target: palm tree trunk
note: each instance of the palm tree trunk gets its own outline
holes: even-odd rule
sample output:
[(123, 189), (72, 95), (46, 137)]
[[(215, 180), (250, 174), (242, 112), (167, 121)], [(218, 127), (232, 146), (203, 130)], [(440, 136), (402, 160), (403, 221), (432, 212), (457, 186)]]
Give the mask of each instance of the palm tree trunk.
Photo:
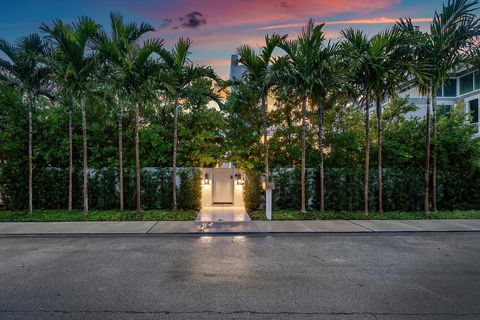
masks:
[(88, 207), (88, 164), (87, 141), (87, 123), (86, 114), (85, 101), (84, 97), (80, 97), (80, 102), (82, 118), (82, 129), (83, 151), (83, 197), (84, 201), (83, 212), (84, 215), (88, 215), (89, 208)]
[(301, 160), (301, 212), (306, 214), (306, 179), (305, 175), (306, 167), (305, 161), (306, 163), (306, 104), (307, 102), (306, 97), (303, 97), (302, 102), (302, 132), (301, 143), (302, 141), (301, 155), (302, 159)]
[(366, 216), (368, 216), (369, 210), (369, 202), (368, 204), (369, 198), (369, 159), (370, 137), (370, 130), (369, 107), (370, 102), (369, 99), (369, 95), (367, 92), (365, 99), (365, 164), (364, 187), (364, 212)]
[(29, 169), (28, 178), (28, 213), (31, 215), (33, 211), (33, 173), (32, 156), (33, 132), (32, 134), (33, 128), (33, 114), (32, 99), (30, 95), (28, 95), (28, 152), (28, 165)]
[(425, 156), (424, 179), (424, 210), (425, 218), (430, 218), (429, 203), (429, 187), (430, 165), (430, 94), (428, 94), (427, 99), (426, 121), (425, 126)]
[(380, 96), (377, 96), (376, 106), (377, 116), (377, 128), (378, 150), (377, 160), (378, 170), (378, 212), (383, 213), (383, 179), (382, 156), (383, 143), (382, 130), (382, 111), (381, 100)]
[(137, 219), (141, 219), (141, 187), (140, 182), (141, 184), (140, 175), (140, 159), (139, 132), (140, 110), (140, 104), (138, 101), (135, 103), (134, 114), (135, 121), (134, 125), (135, 147), (135, 160), (136, 182), (136, 215)]
[(173, 150), (172, 183), (172, 210), (175, 211), (177, 210), (176, 191), (177, 186), (176, 183), (176, 178), (177, 154), (178, 132), (178, 100), (179, 99), (175, 100), (174, 113), (174, 133)]
[(69, 167), (68, 172), (69, 178), (68, 176), (69, 181), (68, 192), (68, 211), (72, 211), (73, 195), (73, 142), (72, 115), (72, 109), (71, 102), (69, 99), (68, 104), (68, 114), (69, 118), (68, 127), (69, 151)]
[(431, 148), (432, 156), (432, 208), (433, 212), (437, 212), (437, 164), (436, 147), (437, 137), (436, 114), (436, 93), (432, 88), (432, 118), (433, 144)]
[(120, 104), (118, 96), (116, 96), (116, 100), (118, 112), (118, 146), (119, 168), (119, 207), (122, 212), (124, 209), (124, 197), (123, 174), (123, 125), (122, 108)]
[(266, 182), (270, 182), (269, 161), (269, 155), (268, 134), (268, 107), (267, 100), (266, 96), (263, 96), (261, 101), (263, 113), (263, 137), (265, 149), (265, 166)]
[(319, 166), (320, 184), (320, 210), (321, 212), (325, 211), (324, 194), (325, 194), (324, 189), (324, 161), (323, 138), (323, 106), (319, 97), (318, 102), (318, 117), (319, 129), (318, 134), (319, 144), (319, 148), (320, 162)]

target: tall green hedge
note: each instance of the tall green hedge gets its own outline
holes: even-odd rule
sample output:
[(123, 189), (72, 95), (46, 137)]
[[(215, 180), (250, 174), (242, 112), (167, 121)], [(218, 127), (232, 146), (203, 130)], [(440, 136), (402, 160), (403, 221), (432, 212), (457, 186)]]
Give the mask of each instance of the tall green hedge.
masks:
[[(67, 207), (68, 193), (68, 173), (67, 169), (51, 168), (34, 168), (34, 192), (33, 196), (34, 208), (39, 209), (61, 209)], [(142, 208), (146, 210), (153, 209), (171, 209), (172, 193), (172, 168), (144, 168), (141, 173)], [(94, 210), (107, 210), (118, 209), (119, 203), (118, 169), (114, 168), (89, 170), (89, 207)], [(28, 193), (27, 187), (26, 168), (13, 167), (5, 165), (0, 172), (0, 182), (3, 200), (3, 206), (8, 209), (22, 210), (26, 208)], [(178, 208), (188, 210), (201, 210), (201, 173), (199, 169), (193, 168), (178, 168), (178, 174), (179, 180), (177, 198)], [(135, 184), (135, 171), (131, 169), (125, 169), (124, 176), (124, 201), (125, 209), (134, 209), (136, 201)], [(74, 175), (73, 192), (74, 208), (82, 208), (82, 181), (83, 174), (81, 170), (75, 170)]]
[(247, 212), (251, 212), (259, 208), (261, 204), (262, 194), (263, 196), (263, 191), (261, 187), (261, 175), (258, 171), (250, 170), (246, 170), (246, 177), (243, 190), (243, 195), (244, 205)]
[[(383, 175), (383, 191), (384, 209), (388, 211), (416, 211), (423, 210), (423, 168), (410, 169), (385, 168)], [(363, 211), (363, 170), (346, 168), (325, 168), (325, 206), (327, 210), (340, 211)], [(467, 174), (459, 171), (451, 170), (438, 172), (438, 209), (443, 210), (463, 210), (478, 209), (480, 205), (480, 171), (474, 171)], [(300, 180), (300, 169), (276, 169), (272, 171), (272, 177), (276, 186), (272, 198), (274, 210), (285, 209), (299, 209), (301, 193)], [(253, 179), (245, 185), (244, 194), (244, 201), (248, 211), (264, 208), (264, 194), (260, 191), (256, 192), (260, 179), (260, 174), (254, 172)], [(319, 205), (319, 180), (318, 169), (307, 169), (307, 206), (309, 210), (316, 210)], [(372, 211), (376, 209), (378, 187), (376, 170), (371, 168), (369, 187), (369, 206)]]

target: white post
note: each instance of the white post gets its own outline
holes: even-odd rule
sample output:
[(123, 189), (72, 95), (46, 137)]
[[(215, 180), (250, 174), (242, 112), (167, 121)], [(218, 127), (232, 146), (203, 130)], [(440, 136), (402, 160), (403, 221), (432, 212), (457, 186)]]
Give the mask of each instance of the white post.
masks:
[(266, 216), (267, 220), (272, 220), (272, 189), (268, 187), (266, 189)]

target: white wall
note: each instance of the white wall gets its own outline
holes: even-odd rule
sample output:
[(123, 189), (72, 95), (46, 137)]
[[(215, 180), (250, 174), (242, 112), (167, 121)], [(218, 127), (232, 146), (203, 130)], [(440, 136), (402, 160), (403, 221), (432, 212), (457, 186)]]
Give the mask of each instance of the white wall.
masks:
[[(224, 169), (202, 168), (202, 207), (210, 207), (215, 205), (212, 203), (213, 195), (213, 182), (214, 170), (226, 170)], [(243, 196), (243, 185), (237, 185), (236, 181), (234, 181), (234, 203), (230, 206), (235, 207), (244, 207)], [(244, 175), (243, 171), (236, 169), (232, 169), (232, 175), (235, 175), (236, 173), (240, 173)], [(205, 174), (208, 174), (209, 178), (209, 184), (207, 185), (204, 184)]]

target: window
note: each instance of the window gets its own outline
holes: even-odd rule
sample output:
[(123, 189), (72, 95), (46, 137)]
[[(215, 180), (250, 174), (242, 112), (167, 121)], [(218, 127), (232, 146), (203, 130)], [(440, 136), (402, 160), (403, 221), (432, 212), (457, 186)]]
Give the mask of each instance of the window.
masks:
[(456, 79), (448, 79), (444, 84), (444, 96), (447, 97), (455, 97), (457, 96)]
[(473, 77), (473, 73), (460, 77), (460, 94), (464, 94), (473, 91), (473, 81), (474, 81)]
[(445, 116), (448, 117), (453, 107), (452, 105), (437, 105), (437, 115), (441, 117)]
[(477, 99), (475, 99), (468, 102), (470, 114), (472, 118), (471, 122), (474, 123), (478, 123), (479, 121), (479, 100)]
[(442, 87), (440, 87), (437, 92), (436, 95), (438, 97), (443, 97), (443, 92)]
[(480, 89), (480, 75), (478, 71), (476, 71), (474, 77), (474, 83), (475, 81), (474, 85), (475, 89), (476, 90)]

